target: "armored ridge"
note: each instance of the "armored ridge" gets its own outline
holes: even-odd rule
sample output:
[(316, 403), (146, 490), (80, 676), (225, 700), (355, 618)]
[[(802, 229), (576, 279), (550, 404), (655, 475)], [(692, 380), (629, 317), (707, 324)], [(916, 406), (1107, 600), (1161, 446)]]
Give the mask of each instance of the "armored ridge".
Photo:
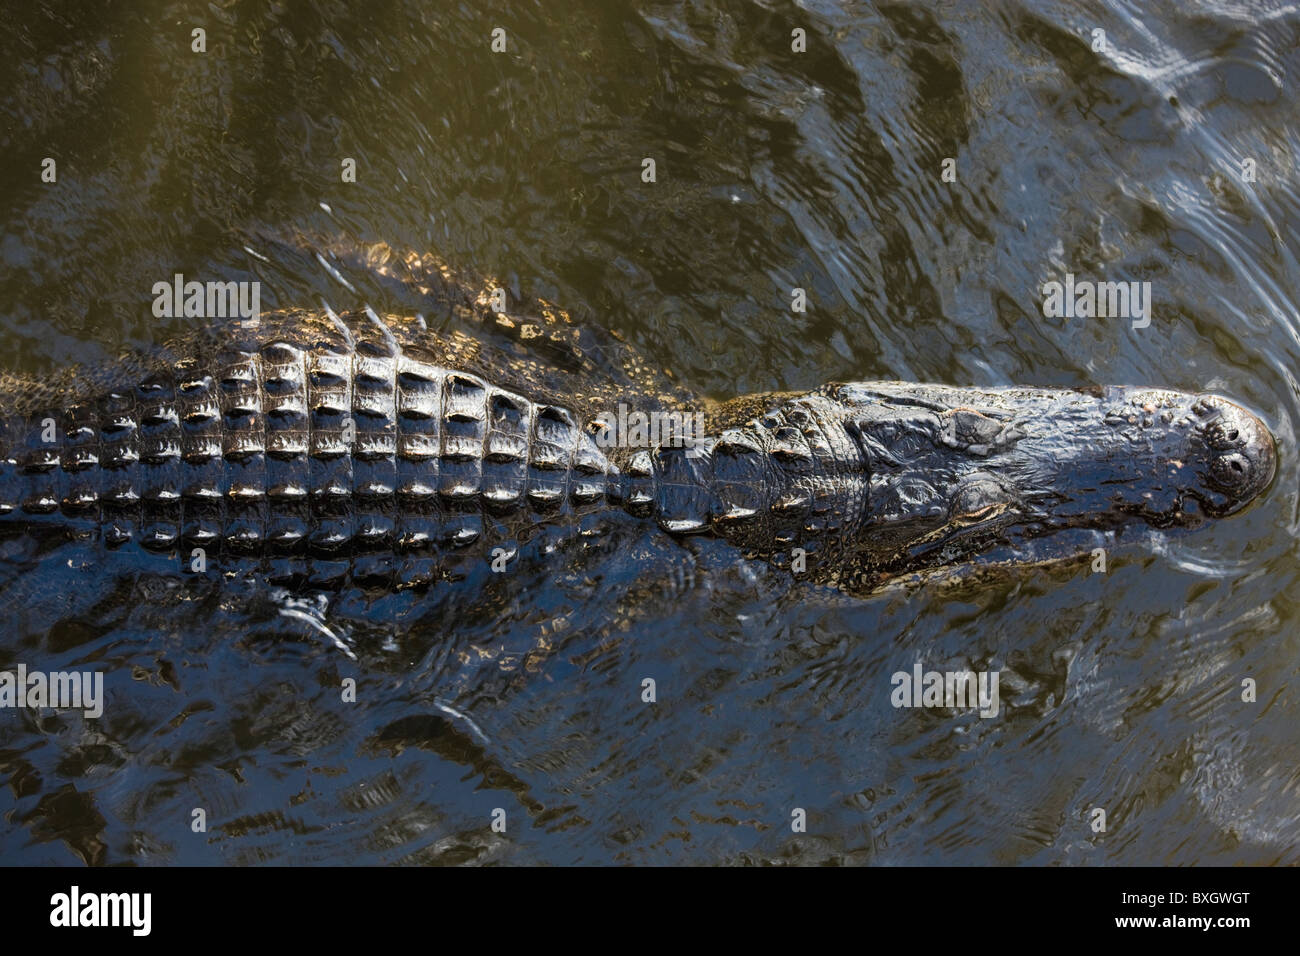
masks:
[(254, 351), (236, 351), (206, 363), (191, 358), (139, 384), (59, 411), (38, 412), (5, 423), (0, 505), (12, 520), (56, 522), (74, 533), (100, 529), (108, 549), (134, 541), (150, 551), (197, 548), (243, 556), (306, 554), (324, 559), (371, 553), (469, 547), (485, 535), (485, 524), (509, 527), (534, 514), (563, 519), (604, 504), (615, 469), (569, 411), (502, 390), (475, 376), (408, 358), (398, 348), (362, 343), (350, 352), (275, 342)]
[(390, 335), (360, 336), (364, 320), (336, 338), (230, 346), (206, 359), (187, 355), (152, 371), (142, 381), (55, 409), (41, 408), (4, 419), (0, 455), (0, 523), (48, 528), (100, 542), (108, 552), (129, 545), (185, 558), (198, 547), (211, 562), (234, 558), (304, 558), (340, 566), (310, 568), (313, 579), (344, 573), (388, 577), (394, 555), (404, 562), (403, 580), (437, 575), (445, 554), (485, 556), (497, 546), (508, 552), (539, 523), (577, 522), (611, 508), (649, 519), (670, 534), (718, 533), (761, 555), (809, 545), (844, 523), (844, 501), (864, 500), (865, 470), (857, 451), (820, 396), (806, 396), (737, 428), (678, 447), (604, 450), (577, 412), (496, 386), (480, 376), (409, 356)]

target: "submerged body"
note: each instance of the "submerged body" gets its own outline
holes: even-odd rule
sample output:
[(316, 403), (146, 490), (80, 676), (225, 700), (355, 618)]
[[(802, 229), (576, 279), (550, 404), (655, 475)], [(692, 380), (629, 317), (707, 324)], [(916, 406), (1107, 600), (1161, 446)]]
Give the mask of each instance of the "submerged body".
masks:
[[(422, 320), (289, 312), (251, 329), (29, 393), (8, 395), (0, 442), (0, 531), (95, 540), (108, 561), (120, 549), (141, 549), (207, 569), (252, 570), (272, 579), (323, 585), (348, 577), (395, 587), (422, 586), (456, 575), (466, 562), (510, 560), (544, 525), (568, 525), (578, 533), (608, 516), (654, 522), (666, 538), (705, 534), (725, 538), (742, 554), (849, 591), (867, 590), (894, 575), (961, 564), (1003, 546), (1039, 541), (1067, 529), (1110, 529), (1135, 520), (1162, 526), (1194, 524), (1238, 511), (1267, 488), (1275, 468), (1275, 442), (1259, 419), (1223, 398), (1149, 389), (971, 389), (892, 383), (829, 385), (811, 392), (701, 403), (632, 371), (605, 382), (547, 367), (543, 358), (426, 331)], [(598, 426), (621, 406), (650, 415), (665, 411), (699, 413), (705, 433), (642, 447), (616, 441)]]

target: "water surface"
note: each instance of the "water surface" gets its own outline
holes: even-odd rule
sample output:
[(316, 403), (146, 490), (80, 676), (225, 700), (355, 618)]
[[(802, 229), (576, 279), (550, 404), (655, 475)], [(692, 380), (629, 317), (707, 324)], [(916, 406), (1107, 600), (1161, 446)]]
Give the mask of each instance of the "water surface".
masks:
[[(1146, 384), (1225, 393), (1262, 414), (1280, 439), (1280, 476), (1259, 507), (1195, 535), (1127, 534), (1102, 575), (1083, 567), (1032, 569), (956, 593), (925, 589), (858, 600), (780, 586), (707, 545), (697, 554), (647, 532), (639, 574), (538, 570), (526, 588), (484, 589), (474, 603), (443, 599), (388, 637), (355, 624), (358, 663), (257, 595), (66, 563), (27, 603), (10, 598), (0, 664), (104, 670), (110, 699), (102, 720), (46, 711), (0, 713), (0, 861), (7, 863), (601, 863), (1156, 864), (1300, 862), (1297, 499), (1300, 10), (1282, 3), (808, 2), (314, 3), (33, 3), (10, 15), (0, 38), (3, 222), (0, 233), (0, 324), (6, 369), (38, 376), (162, 341), (186, 323), (153, 317), (151, 286), (173, 275), (262, 281), (263, 305), (401, 310), (400, 295), (358, 279), (353, 294), (308, 260), (270, 256), (262, 238), (299, 232), (440, 254), (459, 266), (498, 276), (512, 295), (559, 302), (580, 322), (614, 330), (689, 390), (712, 397), (874, 378), (993, 385)], [(891, 708), (889, 676), (921, 662), (928, 668), (1003, 670), (1000, 716)], [(1153, 321), (1044, 318), (1041, 286), (1066, 275), (1152, 283)], [(89, 609), (71, 599), (92, 577), (99, 596)], [(358, 680), (358, 703), (339, 701), (342, 678)], [(658, 703), (641, 702), (643, 678), (657, 680)], [(792, 288), (807, 290), (807, 312), (790, 310)], [(193, 808), (206, 809), (208, 832), (191, 832)], [(43, 158), (56, 159), (57, 183), (41, 182)], [(1242, 679), (1257, 682), (1257, 703), (1241, 702)], [(807, 833), (790, 832), (794, 809), (807, 811)], [(507, 833), (489, 829), (493, 809), (506, 810)], [(340, 181), (343, 159), (356, 160), (356, 183)]]

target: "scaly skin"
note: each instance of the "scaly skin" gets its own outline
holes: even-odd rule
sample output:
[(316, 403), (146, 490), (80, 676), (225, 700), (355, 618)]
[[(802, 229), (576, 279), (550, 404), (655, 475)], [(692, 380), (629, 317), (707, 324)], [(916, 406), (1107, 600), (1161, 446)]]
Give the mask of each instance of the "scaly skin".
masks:
[[(1238, 511), (1267, 488), (1275, 469), (1275, 443), (1259, 419), (1222, 398), (1151, 390), (964, 389), (896, 383), (833, 385), (801, 395), (751, 396), (707, 410), (708, 433), (688, 447), (602, 448), (594, 437), (593, 418), (626, 397), (645, 410), (684, 406), (637, 389), (575, 389), (568, 404), (557, 400), (563, 385), (529, 386), (544, 377), (535, 365), (447, 342), (397, 321), (287, 313), (266, 329), (155, 362), (134, 380), (127, 368), (114, 384), (65, 389), (63, 407), (32, 405), (5, 419), (0, 458), (0, 524), (17, 533), (46, 530), (99, 541), (106, 551), (141, 548), (183, 560), (198, 547), (213, 566), (252, 566), (274, 579), (373, 579), (394, 587), (437, 580), (465, 562), (512, 554), (541, 524), (581, 524), (611, 512), (655, 522), (668, 537), (710, 533), (735, 544), (740, 553), (850, 591), (868, 590), (890, 576), (960, 564), (1005, 546), (1037, 541), (1063, 529), (1109, 529), (1134, 520), (1163, 526), (1195, 524)], [(495, 383), (484, 369), (501, 362), (510, 384)]]

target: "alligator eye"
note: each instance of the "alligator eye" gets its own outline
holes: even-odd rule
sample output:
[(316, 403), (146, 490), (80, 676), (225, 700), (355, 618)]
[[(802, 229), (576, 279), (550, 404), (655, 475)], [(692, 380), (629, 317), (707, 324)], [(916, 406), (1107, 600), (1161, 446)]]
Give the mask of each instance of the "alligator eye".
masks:
[(1004, 508), (1007, 496), (1001, 487), (989, 480), (980, 480), (960, 488), (952, 500), (950, 511), (951, 521), (962, 523), (975, 523), (993, 516)]
[(967, 524), (977, 523), (993, 516), (1000, 511), (1002, 506), (999, 504), (995, 503), (986, 505), (978, 510), (961, 513), (954, 515), (953, 520), (960, 523)]
[(947, 443), (953, 446), (966, 449), (976, 454), (987, 454), (1003, 434), (1005, 424), (974, 409), (959, 407), (946, 412), (947, 426)]

